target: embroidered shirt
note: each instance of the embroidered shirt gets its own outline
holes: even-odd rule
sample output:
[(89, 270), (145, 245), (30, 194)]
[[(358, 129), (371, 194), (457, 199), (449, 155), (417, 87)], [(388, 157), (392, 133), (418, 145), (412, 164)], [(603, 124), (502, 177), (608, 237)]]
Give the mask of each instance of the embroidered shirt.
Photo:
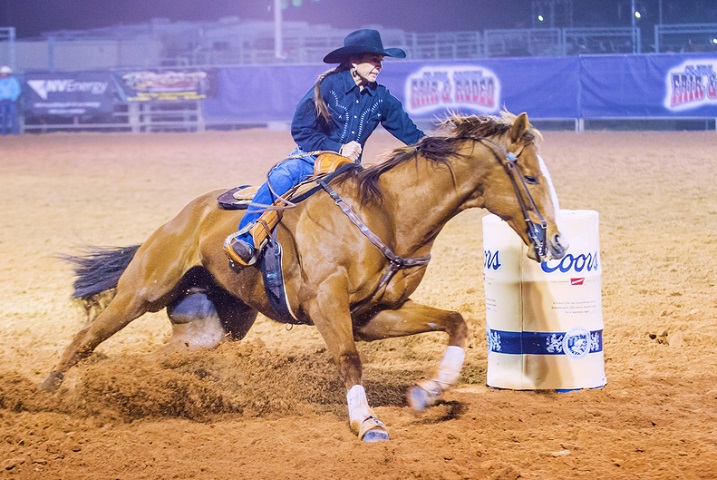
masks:
[(367, 139), (380, 124), (392, 135), (406, 144), (413, 144), (425, 135), (413, 122), (403, 108), (401, 103), (386, 87), (375, 82), (371, 82), (362, 89), (353, 80), (349, 70), (326, 76), (320, 86), (321, 94), (332, 117), (328, 126), (318, 120), (313, 95), (313, 86), (298, 104), (292, 122), (291, 133), (299, 148), (306, 152), (321, 150), (339, 151), (342, 145), (354, 140), (363, 147)]

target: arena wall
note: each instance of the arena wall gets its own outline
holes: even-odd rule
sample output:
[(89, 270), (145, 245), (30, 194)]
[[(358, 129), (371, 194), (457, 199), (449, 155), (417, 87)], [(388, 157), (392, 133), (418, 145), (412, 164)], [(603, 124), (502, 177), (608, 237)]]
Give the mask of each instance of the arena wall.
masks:
[[(586, 120), (628, 119), (705, 119), (711, 121), (717, 117), (717, 55), (711, 53), (626, 55), (430, 61), (398, 61), (387, 58), (381, 80), (402, 102), (413, 118), (424, 123), (443, 118), (449, 113), (496, 114), (504, 108), (514, 112), (527, 111), (536, 120), (573, 120), (579, 131)], [(303, 65), (237, 66), (232, 67), (78, 71), (72, 72), (31, 71), (25, 74), (26, 93), (24, 103), (27, 130), (38, 124), (45, 128), (52, 124), (125, 128), (140, 131), (162, 128), (199, 129), (251, 124), (284, 124), (290, 121), (296, 104), (327, 66), (322, 64)]]

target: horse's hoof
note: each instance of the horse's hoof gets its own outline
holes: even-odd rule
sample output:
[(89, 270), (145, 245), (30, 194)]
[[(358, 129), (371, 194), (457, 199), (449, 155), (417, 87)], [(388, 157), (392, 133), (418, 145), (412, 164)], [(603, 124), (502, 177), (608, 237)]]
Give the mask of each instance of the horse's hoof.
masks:
[(389, 435), (387, 431), (379, 429), (376, 429), (367, 431), (361, 441), (368, 443), (384, 441), (389, 441)]
[(61, 385), (64, 379), (64, 373), (56, 371), (52, 371), (44, 381), (39, 385), (38, 390), (48, 393), (52, 393), (56, 391)]
[(389, 439), (389, 435), (383, 423), (372, 414), (364, 419), (360, 426), (359, 435), (360, 440), (367, 443), (371, 442), (388, 441)]
[(441, 385), (434, 381), (423, 381), (409, 388), (406, 395), (408, 405), (415, 411), (422, 411), (435, 404), (442, 394)]

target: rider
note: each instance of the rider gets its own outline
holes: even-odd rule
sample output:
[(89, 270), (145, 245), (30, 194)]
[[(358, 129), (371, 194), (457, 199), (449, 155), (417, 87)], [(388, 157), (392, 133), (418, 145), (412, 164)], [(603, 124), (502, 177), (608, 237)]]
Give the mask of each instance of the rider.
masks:
[(291, 133), (298, 146), (290, 157), (274, 167), (268, 174), (268, 181), (259, 188), (249, 208), (239, 224), (239, 232), (232, 234), (227, 240), (228, 247), (246, 266), (255, 263), (258, 256), (249, 231), (252, 225), (275, 199), (274, 195), (282, 195), (290, 189), (313, 174), (316, 157), (310, 153), (321, 151), (334, 151), (356, 162), (360, 162), (364, 144), (379, 123), (394, 136), (406, 144), (413, 144), (425, 135), (408, 116), (399, 100), (391, 94), (386, 87), (377, 83), (376, 79), (382, 68), (382, 61), (385, 56), (405, 59), (406, 53), (400, 48), (384, 48), (379, 31), (370, 29), (361, 29), (346, 35), (343, 46), (327, 54), (323, 60), (326, 64), (340, 64), (319, 76), (315, 84), (300, 101), (295, 111), (291, 127)]

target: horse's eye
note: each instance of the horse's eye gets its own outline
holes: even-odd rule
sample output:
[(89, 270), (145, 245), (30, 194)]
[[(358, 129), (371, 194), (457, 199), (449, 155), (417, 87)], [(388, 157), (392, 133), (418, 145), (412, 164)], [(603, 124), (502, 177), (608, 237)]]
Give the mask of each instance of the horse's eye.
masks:
[(538, 184), (538, 180), (536, 177), (532, 176), (524, 176), (525, 181), (529, 184)]

